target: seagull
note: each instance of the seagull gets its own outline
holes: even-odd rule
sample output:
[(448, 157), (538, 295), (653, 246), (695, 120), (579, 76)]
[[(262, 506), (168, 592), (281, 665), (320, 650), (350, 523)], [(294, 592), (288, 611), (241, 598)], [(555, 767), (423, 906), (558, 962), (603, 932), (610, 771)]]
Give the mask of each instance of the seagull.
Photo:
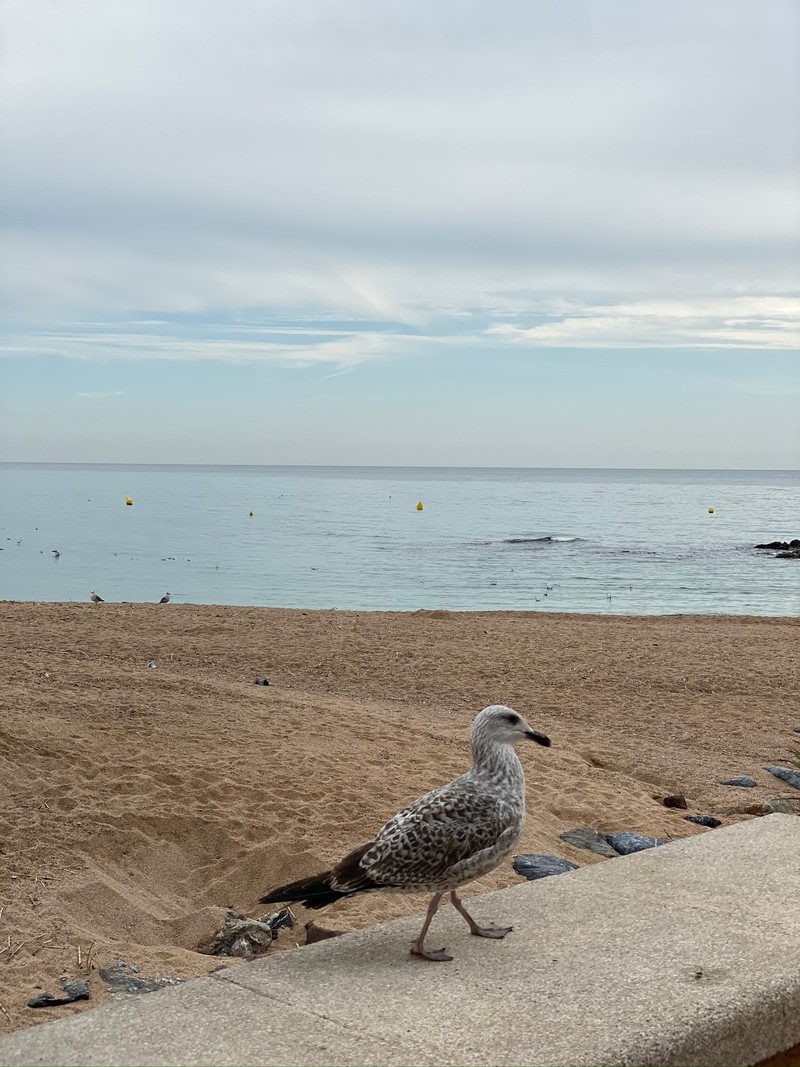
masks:
[(172, 593), (168, 592), (159, 600), (159, 604), (167, 604), (170, 600), (171, 594)]
[(90, 596), (91, 601), (96, 604), (104, 602), (103, 598), (97, 595), (95, 591), (91, 591)]
[(549, 748), (550, 738), (532, 729), (518, 713), (504, 705), (493, 705), (478, 713), (471, 728), (472, 768), (455, 780), (420, 797), (388, 821), (370, 841), (351, 852), (329, 870), (275, 889), (260, 899), (261, 904), (300, 901), (309, 909), (320, 909), (340, 899), (367, 891), (433, 892), (422, 930), (410, 949), (412, 955), (433, 961), (449, 961), (453, 958), (444, 950), (428, 950), (423, 946), (426, 933), (444, 895), (449, 892), (452, 904), (467, 922), (473, 935), (502, 940), (513, 928), (491, 924), (481, 927), (467, 911), (455, 891), (461, 886), (490, 872), (511, 854), (523, 828), (525, 801), (524, 772), (513, 745), (527, 739)]
[(61, 554), (59, 550), (55, 549), (51, 550), (53, 555), (55, 559), (59, 559)]

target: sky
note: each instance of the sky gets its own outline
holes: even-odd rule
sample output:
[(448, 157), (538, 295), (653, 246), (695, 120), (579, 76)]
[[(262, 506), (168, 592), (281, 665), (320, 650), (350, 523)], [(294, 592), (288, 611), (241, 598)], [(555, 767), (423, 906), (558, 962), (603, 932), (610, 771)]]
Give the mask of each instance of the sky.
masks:
[(1, 218), (0, 459), (14, 461), (800, 468), (800, 255), (800, 7), (789, 0), (387, 0), (3, 0), (0, 76)]

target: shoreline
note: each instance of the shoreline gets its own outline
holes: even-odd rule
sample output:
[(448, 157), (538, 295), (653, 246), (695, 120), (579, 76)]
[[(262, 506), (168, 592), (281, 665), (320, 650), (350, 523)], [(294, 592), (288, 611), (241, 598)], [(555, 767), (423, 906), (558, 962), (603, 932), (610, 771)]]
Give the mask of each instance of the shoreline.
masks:
[[(684, 818), (798, 793), (762, 770), (768, 764), (788, 765), (800, 742), (796, 697), (800, 684), (796, 650), (800, 619), (762, 616), (622, 616), (545, 612), (359, 612), (196, 605), (0, 602), (0, 621), (6, 638), (1, 653), (0, 792), (10, 817), (8, 833), (0, 844), (0, 951), (0, 1033), (62, 1017), (109, 1000), (109, 990), (98, 971), (120, 958), (148, 978), (198, 976), (233, 960), (201, 955), (196, 948), (219, 924), (223, 905), (259, 917), (258, 897), (273, 885), (319, 870), (365, 840), (407, 801), (467, 769), (470, 719), (487, 703), (509, 703), (554, 740), (552, 749), (520, 752), (527, 776), (528, 814), (518, 853), (549, 853), (582, 865), (607, 860), (561, 841), (563, 831), (583, 825), (605, 832), (631, 830), (668, 839), (710, 832)], [(344, 931), (421, 911), (423, 897), (369, 894), (316, 914), (298, 911), (294, 930), (283, 930), (270, 952), (290, 950), (303, 941), (306, 920)], [(33, 1010), (25, 1006), (39, 985), (56, 993), (61, 975), (89, 980), (90, 1000), (59, 1008)], [(508, 865), (468, 887), (466, 896), (520, 883)], [(747, 790), (718, 784), (738, 774), (752, 774), (758, 786)], [(687, 796), (687, 810), (666, 809), (660, 799), (677, 791)], [(743, 810), (717, 815), (724, 825), (754, 816)]]
[[(480, 616), (563, 617), (575, 619), (656, 621), (663, 619), (728, 620), (775, 621), (800, 624), (800, 615), (763, 614), (720, 612), (677, 612), (658, 614), (566, 611), (555, 608), (487, 608), (483, 609), (465, 608), (361, 609), (353, 608), (235, 604), (210, 602), (180, 601), (172, 599), (168, 610), (194, 609), (200, 611), (207, 609), (225, 611), (280, 612), (311, 615), (390, 616), (412, 617), (417, 616)], [(24, 606), (48, 608), (91, 608), (97, 610), (116, 608), (164, 608), (152, 600), (103, 600), (102, 606), (88, 603), (86, 597), (79, 600), (41, 600), (0, 598), (0, 610), (4, 606)]]

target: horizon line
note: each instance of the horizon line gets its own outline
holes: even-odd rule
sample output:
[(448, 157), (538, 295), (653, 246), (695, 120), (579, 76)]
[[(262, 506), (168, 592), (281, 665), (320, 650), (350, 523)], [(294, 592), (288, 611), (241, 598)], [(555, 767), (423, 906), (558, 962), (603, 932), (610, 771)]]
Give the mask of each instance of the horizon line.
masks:
[(662, 466), (635, 467), (607, 466), (525, 466), (454, 464), (371, 464), (305, 463), (177, 462), (82, 461), (20, 460), (0, 460), (0, 467), (109, 467), (156, 468), (180, 467), (193, 468), (243, 468), (350, 469), (387, 470), (445, 470), (580, 471), (658, 471), (763, 472), (800, 473), (800, 468), (790, 467), (751, 468), (747, 467), (684, 467)]

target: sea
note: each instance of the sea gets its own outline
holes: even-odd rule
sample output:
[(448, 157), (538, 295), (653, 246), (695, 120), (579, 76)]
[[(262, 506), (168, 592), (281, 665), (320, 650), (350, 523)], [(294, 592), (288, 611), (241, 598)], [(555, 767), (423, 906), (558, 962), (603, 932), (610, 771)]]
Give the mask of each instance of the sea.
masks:
[(108, 602), (156, 602), (168, 591), (175, 603), (272, 606), (312, 609), (411, 611), (422, 609), (511, 610), (639, 615), (704, 614), (797, 615), (800, 607), (800, 563), (754, 549), (756, 543), (800, 537), (800, 471), (440, 468), (303, 466), (201, 466), (81, 464), (0, 464), (0, 600), (87, 601), (93, 589)]

